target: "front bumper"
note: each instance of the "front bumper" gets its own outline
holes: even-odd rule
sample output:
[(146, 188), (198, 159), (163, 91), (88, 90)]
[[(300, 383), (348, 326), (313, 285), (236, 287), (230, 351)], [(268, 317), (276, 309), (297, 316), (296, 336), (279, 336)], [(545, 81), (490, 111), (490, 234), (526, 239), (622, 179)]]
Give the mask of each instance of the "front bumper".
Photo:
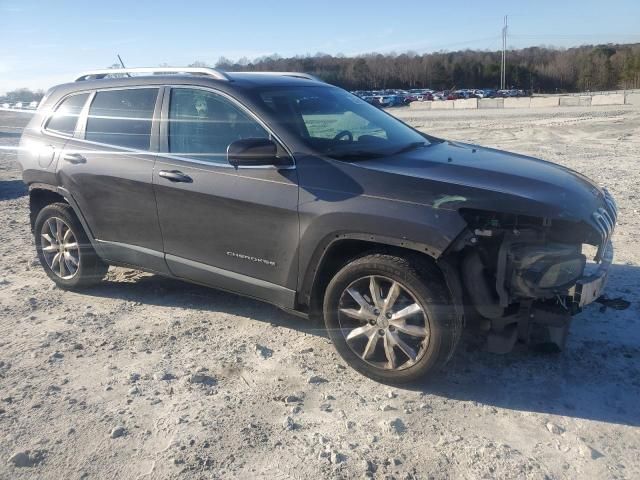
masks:
[(579, 309), (593, 302), (602, 295), (606, 285), (610, 266), (612, 265), (614, 251), (612, 243), (608, 242), (601, 255), (601, 260), (595, 272), (580, 278), (570, 292), (570, 293)]

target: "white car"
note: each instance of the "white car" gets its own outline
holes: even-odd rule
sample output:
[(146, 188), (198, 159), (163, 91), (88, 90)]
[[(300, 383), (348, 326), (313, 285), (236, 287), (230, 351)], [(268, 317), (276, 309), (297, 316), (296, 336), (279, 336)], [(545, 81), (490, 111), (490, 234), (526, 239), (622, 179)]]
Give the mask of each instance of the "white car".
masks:
[(383, 107), (391, 106), (393, 103), (393, 96), (387, 95), (379, 95), (381, 96), (376, 96), (375, 98), (379, 105)]

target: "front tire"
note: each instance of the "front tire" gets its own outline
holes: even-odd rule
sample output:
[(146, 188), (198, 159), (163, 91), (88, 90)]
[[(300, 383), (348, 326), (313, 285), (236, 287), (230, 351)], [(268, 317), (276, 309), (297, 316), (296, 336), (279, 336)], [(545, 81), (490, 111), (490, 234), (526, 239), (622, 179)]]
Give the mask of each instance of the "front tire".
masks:
[(454, 311), (449, 292), (439, 269), (421, 259), (412, 260), (392, 255), (378, 253), (367, 255), (352, 261), (342, 268), (329, 283), (325, 293), (323, 308), (324, 319), (328, 334), (342, 358), (353, 368), (362, 374), (382, 383), (399, 384), (411, 382), (437, 370), (450, 358), (461, 335), (461, 321)]
[(107, 272), (108, 266), (98, 256), (92, 246), (83, 228), (70, 205), (63, 203), (54, 203), (45, 207), (38, 213), (34, 225), (35, 244), (38, 258), (47, 275), (60, 287), (66, 289), (74, 289), (88, 287), (101, 281)]

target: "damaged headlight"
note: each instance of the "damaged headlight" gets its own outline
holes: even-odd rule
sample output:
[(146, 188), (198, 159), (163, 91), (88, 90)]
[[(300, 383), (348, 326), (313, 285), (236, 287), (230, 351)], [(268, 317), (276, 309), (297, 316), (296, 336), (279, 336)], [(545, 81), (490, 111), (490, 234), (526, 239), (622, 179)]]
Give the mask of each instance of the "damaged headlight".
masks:
[(580, 253), (581, 246), (552, 243), (544, 244), (513, 244), (509, 251), (511, 286), (512, 294), (533, 298), (552, 296), (570, 288), (583, 274), (586, 261), (586, 257)]
[(585, 257), (581, 254), (579, 257), (566, 260), (549, 266), (540, 279), (538, 285), (539, 288), (558, 288), (573, 283), (581, 276), (585, 266)]

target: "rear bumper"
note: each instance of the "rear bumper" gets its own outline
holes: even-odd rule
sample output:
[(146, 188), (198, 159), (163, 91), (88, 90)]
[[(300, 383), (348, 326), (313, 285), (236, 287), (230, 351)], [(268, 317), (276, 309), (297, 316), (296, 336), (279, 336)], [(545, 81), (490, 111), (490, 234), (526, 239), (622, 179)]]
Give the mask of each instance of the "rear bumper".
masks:
[(602, 295), (607, 281), (609, 270), (613, 260), (613, 256), (614, 252), (612, 243), (609, 241), (601, 256), (602, 258), (595, 272), (589, 275), (584, 276), (579, 279), (574, 287), (571, 289), (570, 294), (574, 299), (574, 303), (579, 309), (593, 302)]

